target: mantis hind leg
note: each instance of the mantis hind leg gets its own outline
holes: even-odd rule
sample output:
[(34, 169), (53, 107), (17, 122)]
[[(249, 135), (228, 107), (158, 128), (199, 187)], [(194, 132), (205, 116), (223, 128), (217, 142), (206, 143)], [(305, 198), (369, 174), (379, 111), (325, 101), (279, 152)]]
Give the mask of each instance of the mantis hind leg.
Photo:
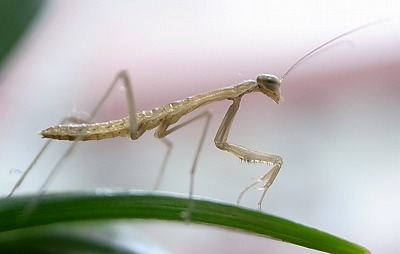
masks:
[[(126, 89), (126, 97), (128, 105), (129, 114), (130, 118), (130, 129), (131, 137), (135, 136), (138, 128), (137, 124), (136, 113), (136, 109), (132, 89), (131, 83), (127, 74), (125, 71), (122, 71), (116, 75), (110, 86), (103, 96), (89, 115), (89, 118), (85, 120), (73, 117), (68, 117), (62, 120), (60, 123), (61, 124), (69, 122), (78, 123), (90, 123), (92, 119), (96, 116), (102, 106), (113, 90), (119, 82), (117, 82), (121, 80), (123, 84)], [(52, 180), (60, 170), (62, 164), (65, 160), (73, 151), (77, 144), (80, 139), (78, 136), (63, 154), (52, 169), (51, 168), (50, 174), (40, 188), (38, 198), (45, 191), (46, 187), (50, 184)], [(28, 167), (21, 176), (10, 192), (7, 197), (11, 197), (22, 183), (26, 177), (31, 171), (34, 166), (48, 148), (52, 141), (53, 140), (47, 140)], [(35, 203), (38, 201), (34, 201), (31, 203)]]
[[(45, 143), (41, 148), (32, 161), (23, 173), (13, 188), (7, 196), (7, 198), (11, 197), (23, 182), (29, 173), (37, 162), (41, 157), (53, 140), (49, 139)], [(78, 118), (74, 117), (67, 117), (60, 121), (59, 124), (70, 123), (86, 123), (89, 121)], [(68, 150), (64, 155), (68, 153)], [(71, 148), (67, 149), (70, 150)], [(57, 162), (60, 163), (60, 162), (61, 161)]]

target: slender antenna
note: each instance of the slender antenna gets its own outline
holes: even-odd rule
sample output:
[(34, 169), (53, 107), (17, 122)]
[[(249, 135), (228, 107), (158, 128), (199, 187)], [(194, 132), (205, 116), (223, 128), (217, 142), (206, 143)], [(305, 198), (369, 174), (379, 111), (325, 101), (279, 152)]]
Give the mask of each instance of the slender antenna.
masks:
[(311, 55), (315, 53), (317, 51), (331, 43), (343, 37), (359, 30), (365, 29), (366, 28), (377, 24), (387, 20), (388, 19), (381, 19), (363, 25), (354, 29), (353, 29), (338, 36), (337, 36), (330, 40), (324, 43), (311, 51), (302, 57), (291, 66), (284, 74), (281, 78), (282, 81), (287, 75), (290, 72), (298, 65), (307, 58)]

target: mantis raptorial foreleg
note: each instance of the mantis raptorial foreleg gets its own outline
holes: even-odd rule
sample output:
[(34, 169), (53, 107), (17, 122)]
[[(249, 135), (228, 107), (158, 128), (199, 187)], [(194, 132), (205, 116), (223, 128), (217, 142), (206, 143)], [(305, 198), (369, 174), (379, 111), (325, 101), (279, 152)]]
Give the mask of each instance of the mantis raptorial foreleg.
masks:
[(264, 186), (261, 188), (263, 192), (260, 199), (258, 203), (259, 208), (261, 209), (261, 204), (266, 192), (273, 182), (278, 174), (283, 162), (281, 156), (263, 153), (256, 151), (234, 144), (227, 142), (228, 135), (235, 116), (240, 106), (242, 96), (236, 98), (232, 98), (233, 103), (229, 108), (218, 130), (214, 140), (215, 144), (219, 149), (227, 151), (238, 157), (238, 158), (247, 162), (254, 163), (264, 163), (268, 164), (273, 165), (272, 169), (264, 175), (262, 176), (254, 183), (245, 188), (241, 193), (238, 198), (237, 203), (239, 203), (242, 196), (246, 191), (260, 182), (264, 182)]

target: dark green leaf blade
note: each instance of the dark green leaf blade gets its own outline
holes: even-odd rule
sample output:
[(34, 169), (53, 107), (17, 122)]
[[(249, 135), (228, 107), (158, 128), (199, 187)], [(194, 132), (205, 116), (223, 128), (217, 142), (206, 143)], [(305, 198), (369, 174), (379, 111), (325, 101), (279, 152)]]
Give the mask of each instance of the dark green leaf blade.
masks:
[[(28, 203), (32, 200), (32, 196), (15, 197), (10, 199), (2, 199), (0, 205), (0, 231), (6, 231), (61, 222), (120, 219), (153, 219), (186, 222), (184, 215), (190, 205), (190, 201), (183, 197), (150, 193), (109, 190), (79, 193), (47, 194), (41, 197), (32, 213), (24, 214)], [(284, 219), (253, 210), (237, 206), (225, 204), (214, 201), (194, 199), (189, 222), (196, 223), (214, 225), (247, 232), (330, 253), (370, 253), (367, 249), (345, 240), (321, 231)]]

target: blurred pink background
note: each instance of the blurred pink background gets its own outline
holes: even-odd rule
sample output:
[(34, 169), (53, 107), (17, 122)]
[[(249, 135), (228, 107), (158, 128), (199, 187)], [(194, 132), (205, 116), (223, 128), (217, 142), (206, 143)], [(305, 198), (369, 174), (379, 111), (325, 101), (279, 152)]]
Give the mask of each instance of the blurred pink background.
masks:
[[(274, 3), (259, 1), (230, 2), (226, 1), (83, 1), (59, 1), (51, 3), (0, 74), (0, 193), (7, 195), (21, 174), (12, 171), (25, 169), (44, 142), (37, 133), (42, 129), (53, 125), (66, 115), (79, 115), (92, 109), (118, 71), (126, 68), (133, 81), (138, 110), (145, 110), (199, 93), (238, 83), (262, 73), (281, 75), (300, 57), (333, 37), (366, 23), (385, 17), (393, 17), (387, 21), (352, 34), (331, 45), (298, 67), (287, 77), (282, 86), (283, 101), (279, 106), (260, 94), (245, 96), (228, 140), (249, 148), (281, 155), (285, 161), (281, 172), (266, 196), (263, 208), (265, 212), (309, 225), (363, 245), (375, 253), (398, 253), (400, 229), (400, 200), (398, 196), (400, 179), (400, 41), (399, 4), (395, 1), (300, 1), (278, 1)], [(152, 188), (165, 151), (165, 146), (154, 138), (152, 130), (137, 141), (122, 138), (80, 144), (51, 185), (49, 191), (81, 190), (102, 187), (112, 187), (148, 190)], [(118, 224), (119, 229), (146, 236), (171, 253), (317, 253), (311, 250), (255, 236), (208, 227), (144, 221)], [(213, 113), (213, 120), (198, 165), (195, 187), (195, 195), (234, 203), (241, 190), (270, 167), (263, 165), (247, 165), (228, 153), (220, 151), (213, 145), (213, 138), (230, 102), (220, 102), (208, 107)], [(187, 194), (190, 168), (203, 124), (199, 122), (172, 134), (170, 138), (175, 144), (161, 190)], [(51, 167), (68, 146), (67, 142), (55, 142), (36, 166), (17, 193), (35, 192), (48, 175)], [(128, 115), (122, 88), (108, 100), (97, 120), (106, 121)], [(256, 209), (260, 193), (255, 190), (244, 195), (242, 205)]]

